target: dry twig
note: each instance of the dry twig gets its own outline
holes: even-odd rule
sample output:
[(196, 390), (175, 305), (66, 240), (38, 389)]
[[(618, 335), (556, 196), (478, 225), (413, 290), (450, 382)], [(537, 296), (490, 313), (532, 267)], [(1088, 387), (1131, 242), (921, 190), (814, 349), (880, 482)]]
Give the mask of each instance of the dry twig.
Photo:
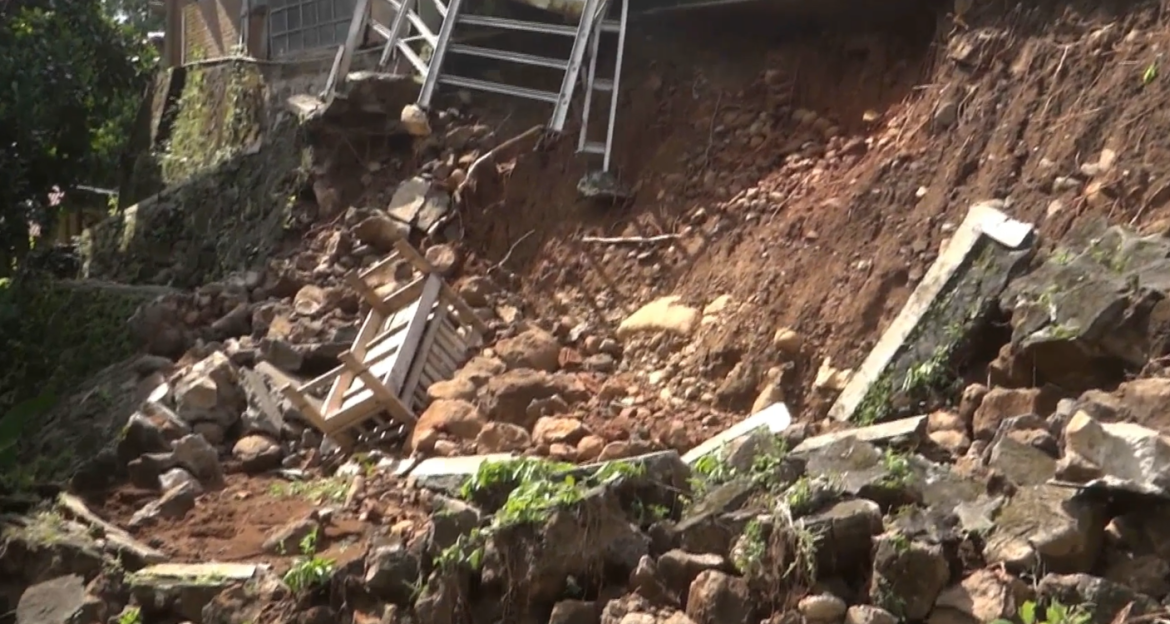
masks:
[(585, 237), (581, 238), (581, 242), (586, 243), (609, 244), (649, 244), (663, 242), (676, 239), (680, 236), (676, 234), (663, 234), (646, 237)]
[(504, 266), (511, 257), (518, 245), (535, 233), (535, 230), (530, 230), (520, 237), (511, 245), (503, 258), (498, 262), (488, 269), (489, 274), (490, 272), (498, 270), (504, 270)]

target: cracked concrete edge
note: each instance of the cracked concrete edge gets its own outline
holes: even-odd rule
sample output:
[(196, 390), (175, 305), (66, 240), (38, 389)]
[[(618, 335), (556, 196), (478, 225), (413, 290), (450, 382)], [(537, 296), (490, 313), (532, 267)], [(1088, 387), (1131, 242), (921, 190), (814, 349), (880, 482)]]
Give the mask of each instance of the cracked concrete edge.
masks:
[(938, 257), (895, 319), (881, 337), (829, 410), (829, 416), (838, 421), (849, 421), (867, 394), (937, 298), (941, 294), (982, 237), (986, 236), (1009, 248), (1017, 248), (1023, 244), (1034, 229), (1033, 225), (1010, 218), (990, 203), (984, 202), (973, 205), (942, 253)]

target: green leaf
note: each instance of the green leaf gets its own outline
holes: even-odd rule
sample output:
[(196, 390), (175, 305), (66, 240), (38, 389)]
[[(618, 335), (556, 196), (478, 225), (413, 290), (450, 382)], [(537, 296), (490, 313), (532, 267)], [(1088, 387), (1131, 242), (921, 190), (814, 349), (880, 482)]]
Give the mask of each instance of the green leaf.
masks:
[(1022, 605), (1020, 606), (1019, 611), (1020, 620), (1025, 624), (1036, 624), (1036, 612), (1037, 606), (1034, 601), (1027, 601)]

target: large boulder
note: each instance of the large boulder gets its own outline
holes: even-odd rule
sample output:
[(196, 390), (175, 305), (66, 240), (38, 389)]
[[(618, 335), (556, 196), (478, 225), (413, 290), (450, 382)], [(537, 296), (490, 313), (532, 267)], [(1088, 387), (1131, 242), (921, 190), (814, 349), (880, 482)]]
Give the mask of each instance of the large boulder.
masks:
[(1034, 375), (1070, 390), (1097, 388), (1115, 381), (1117, 365), (1136, 370), (1166, 350), (1167, 327), (1155, 309), (1170, 290), (1170, 239), (1160, 236), (1140, 236), (1119, 226), (1105, 228), (1102, 222), (1091, 222), (1070, 233), (1064, 246), (1057, 248), (1033, 272), (1012, 282), (1000, 298), (1000, 307), (1012, 317), (1011, 356), (1033, 367)]

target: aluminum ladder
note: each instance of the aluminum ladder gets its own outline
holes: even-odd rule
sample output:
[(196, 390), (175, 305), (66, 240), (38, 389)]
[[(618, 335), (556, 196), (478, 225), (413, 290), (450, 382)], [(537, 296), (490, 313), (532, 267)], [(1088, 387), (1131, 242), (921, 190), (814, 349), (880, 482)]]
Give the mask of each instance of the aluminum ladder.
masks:
[[(617, 0), (620, 1), (617, 37), (618, 36), (614, 71), (612, 79), (597, 79), (598, 52), (604, 28), (595, 29), (590, 38), (589, 66), (586, 79), (586, 86), (582, 114), (582, 121), (578, 145), (578, 153), (598, 154), (603, 156), (602, 172), (609, 172), (617, 113), (617, 107), (625, 42), (626, 28), (628, 21), (628, 0)], [(610, 100), (607, 121), (605, 141), (588, 141), (589, 118), (593, 96), (597, 92), (609, 93)], [(607, 4), (598, 10), (604, 11), (608, 8)]]
[[(619, 46), (624, 45), (627, 0), (622, 0), (622, 16), (620, 20), (605, 20), (610, 0), (585, 0), (579, 23), (574, 26), (461, 13), (463, 0), (449, 0), (449, 4), (443, 5), (442, 0), (387, 0), (397, 12), (393, 24), (381, 33), (386, 42), (379, 64), (380, 69), (386, 68), (395, 56), (400, 55), (410, 63), (422, 78), (422, 85), (416, 104), (428, 110), (437, 88), (441, 85), (495, 93), (554, 104), (548, 128), (557, 134), (563, 131), (586, 57), (590, 56), (590, 66), (586, 73), (587, 105), (594, 90), (616, 90), (618, 76), (613, 80), (596, 81), (596, 51), (601, 33), (618, 33)], [(553, 69), (563, 72), (560, 90), (556, 92), (529, 88), (455, 75), (442, 71), (448, 54), (456, 54)], [(458, 26), (475, 26), (505, 31), (519, 31), (573, 37), (573, 46), (567, 60), (512, 51), (455, 43), (451, 39)], [(433, 1), (443, 19), (438, 33), (431, 33), (416, 11), (419, 1)], [(612, 144), (613, 116), (616, 112), (616, 104), (611, 106), (609, 137), (605, 143), (582, 143), (579, 150), (591, 153), (605, 153), (608, 167), (608, 146)], [(412, 43), (422, 43), (431, 49), (428, 59), (411, 47)], [(407, 35), (408, 23), (415, 34)]]

